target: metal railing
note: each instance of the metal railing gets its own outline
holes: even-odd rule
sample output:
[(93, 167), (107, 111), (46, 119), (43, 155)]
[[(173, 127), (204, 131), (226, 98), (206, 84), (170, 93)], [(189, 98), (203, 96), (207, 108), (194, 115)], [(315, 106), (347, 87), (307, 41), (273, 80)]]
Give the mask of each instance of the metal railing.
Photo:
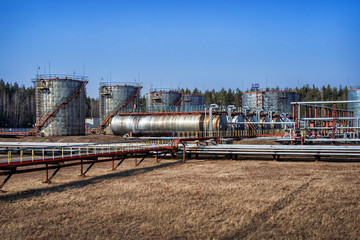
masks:
[(137, 141), (101, 144), (86, 144), (66, 146), (37, 147), (31, 148), (27, 147), (23, 148), (20, 147), (16, 148), (6, 148), (0, 149), (0, 166), (29, 164), (49, 162), (71, 160), (84, 159), (94, 157), (121, 155), (128, 153), (147, 152), (150, 150), (163, 150), (177, 148), (177, 142), (172, 140), (157, 140), (155, 141)]
[(202, 138), (215, 138), (213, 137), (222, 138), (248, 138), (266, 136), (284, 136), (286, 132), (285, 129), (271, 129), (267, 130), (234, 130), (212, 131), (183, 131), (173, 132), (172, 137), (176, 139), (189, 138), (197, 139)]
[[(156, 112), (163, 113), (175, 113), (180, 112), (178, 113), (185, 112), (203, 112), (209, 108), (211, 106), (207, 105), (195, 105), (193, 106), (161, 106), (147, 107), (132, 109), (122, 109), (118, 112), (121, 113), (158, 113)], [(221, 105), (215, 110), (212, 111), (217, 112), (223, 112), (227, 111), (227, 106)], [(236, 112), (241, 112), (241, 107), (236, 107), (231, 111)]]
[(71, 75), (65, 74), (37, 74), (36, 77), (37, 78), (32, 80), (34, 81), (44, 79), (64, 79), (75, 80), (88, 81), (88, 76)]
[(0, 128), (0, 133), (19, 133), (28, 132), (32, 130), (34, 128)]

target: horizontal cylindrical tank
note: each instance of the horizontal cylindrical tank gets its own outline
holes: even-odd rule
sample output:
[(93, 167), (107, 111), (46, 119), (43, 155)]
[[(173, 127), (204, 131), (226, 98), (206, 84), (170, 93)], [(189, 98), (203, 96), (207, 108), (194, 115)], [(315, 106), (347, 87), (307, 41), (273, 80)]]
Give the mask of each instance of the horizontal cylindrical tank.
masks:
[(181, 105), (184, 106), (195, 106), (204, 105), (205, 103), (205, 96), (203, 95), (199, 95), (185, 94), (182, 96), (182, 100)]
[(78, 76), (54, 75), (38, 75), (34, 81), (35, 83), (36, 111), (36, 126), (42, 135), (49, 136), (85, 135), (85, 86), (87, 82), (87, 78)]
[[(173, 132), (190, 131), (203, 131), (205, 130), (205, 124), (209, 125), (209, 117), (207, 116), (205, 121), (205, 114), (187, 114), (185, 115), (156, 115), (134, 116), (116, 116), (112, 119), (111, 126), (113, 134), (118, 135), (123, 135), (131, 133), (138, 136), (170, 136)], [(226, 130), (227, 124), (226, 116), (224, 114), (220, 115), (213, 115), (212, 119), (213, 131), (222, 130)], [(209, 130), (209, 126), (206, 129)]]
[[(348, 110), (353, 111), (354, 115), (353, 116), (360, 119), (360, 103), (348, 103)], [(356, 88), (348, 91), (347, 99), (350, 100), (360, 100), (360, 88)], [(353, 121), (353, 125), (354, 127), (358, 127), (358, 121)]]
[(257, 91), (255, 92), (245, 92), (242, 96), (242, 107), (250, 110), (251, 111), (271, 111), (278, 114), (287, 113), (292, 113), (292, 107), (291, 102), (295, 102), (299, 100), (299, 95), (297, 92), (289, 91)]
[(146, 95), (146, 107), (156, 107), (175, 106), (180, 106), (182, 98), (182, 93), (174, 91), (149, 91)]

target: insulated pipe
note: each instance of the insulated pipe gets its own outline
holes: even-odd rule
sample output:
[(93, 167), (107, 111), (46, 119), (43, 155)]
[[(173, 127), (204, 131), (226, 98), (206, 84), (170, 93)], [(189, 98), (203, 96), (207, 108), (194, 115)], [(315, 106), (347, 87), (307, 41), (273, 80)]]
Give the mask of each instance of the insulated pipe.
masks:
[(129, 134), (130, 132), (134, 135), (143, 136), (170, 136), (173, 132), (177, 132), (204, 131), (206, 125), (212, 122), (211, 126), (214, 131), (225, 130), (227, 129), (227, 119), (224, 114), (220, 115), (214, 115), (210, 118), (205, 119), (204, 114), (196, 114), (192, 115), (188, 114), (182, 115), (152, 115), (130, 116), (116, 116), (112, 119), (111, 124), (111, 129), (115, 135), (122, 135)]

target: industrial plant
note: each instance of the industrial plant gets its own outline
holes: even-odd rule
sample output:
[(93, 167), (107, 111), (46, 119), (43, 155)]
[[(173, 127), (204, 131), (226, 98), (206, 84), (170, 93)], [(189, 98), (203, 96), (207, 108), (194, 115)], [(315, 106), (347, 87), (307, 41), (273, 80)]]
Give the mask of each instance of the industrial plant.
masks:
[[(251, 89), (242, 94), (242, 106), (211, 104), (205, 105), (205, 96), (200, 94), (192, 94), (172, 89), (151, 89), (146, 93), (143, 105), (140, 106), (142, 84), (132, 82), (100, 83), (99, 92), (99, 121), (91, 121), (91, 131), (85, 127), (85, 114), (86, 86), (89, 80), (86, 76), (56, 74), (38, 75), (33, 81), (35, 90), (36, 108), (36, 124), (31, 131), (19, 133), (2, 131), (2, 135), (19, 135), (44, 137), (86, 135), (91, 136), (112, 135), (117, 141), (105, 144), (97, 143), (66, 144), (56, 143), (44, 143), (13, 145), (9, 143), (0, 145), (0, 174), (7, 176), (1, 184), (0, 188), (4, 186), (11, 176), (16, 173), (44, 170), (46, 171), (44, 182), (49, 182), (61, 168), (68, 166), (81, 165), (80, 175), (84, 176), (97, 161), (112, 161), (113, 171), (127, 158), (135, 158), (136, 167), (146, 158), (152, 155), (156, 159), (167, 156), (180, 157), (184, 162), (192, 156), (214, 156), (219, 155), (232, 159), (245, 154), (272, 156), (276, 159), (289, 155), (304, 156), (304, 144), (340, 143), (344, 144), (359, 143), (360, 87), (353, 87), (348, 92), (347, 100), (333, 101), (313, 101), (299, 102), (299, 92), (293, 90), (261, 89), (258, 84), (253, 84)], [(314, 157), (317, 161), (321, 158), (339, 155), (357, 158), (360, 154), (360, 147), (306, 146), (306, 157)], [(258, 151), (252, 147), (226, 143), (250, 138), (269, 139), (283, 145), (263, 147)], [(288, 144), (301, 145), (301, 150), (296, 147), (289, 148)], [(21, 169), (30, 165), (35, 165), (30, 169)], [(56, 169), (50, 177), (49, 169)], [(84, 170), (86, 163), (89, 167)], [(95, 122), (100, 123), (96, 127)]]

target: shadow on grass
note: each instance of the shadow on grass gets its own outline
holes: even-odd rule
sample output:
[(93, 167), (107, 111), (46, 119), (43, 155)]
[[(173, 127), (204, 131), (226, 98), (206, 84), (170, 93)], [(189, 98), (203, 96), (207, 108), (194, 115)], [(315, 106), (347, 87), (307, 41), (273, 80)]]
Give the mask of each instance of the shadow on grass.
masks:
[(182, 163), (182, 161), (178, 161), (169, 163), (164, 163), (156, 166), (126, 170), (121, 172), (116, 172), (103, 175), (80, 180), (54, 186), (50, 186), (46, 188), (28, 190), (7, 195), (0, 196), (0, 201), (6, 201), (4, 202), (14, 201), (25, 198), (39, 196), (45, 194), (64, 191), (68, 189), (76, 188), (80, 188), (88, 185), (100, 182), (104, 180), (115, 178), (119, 178), (137, 175), (149, 172), (158, 169), (164, 168)]
[[(201, 156), (197, 157), (199, 158), (192, 158), (192, 160), (197, 160), (195, 159), (204, 160), (228, 160), (232, 159), (234, 161), (265, 161), (288, 162), (316, 162), (317, 159), (313, 156), (280, 156), (280, 158), (273, 158), (272, 156), (266, 155), (261, 156), (247, 155), (238, 155), (235, 159), (234, 157), (230, 158), (229, 156), (215, 155), (205, 155)], [(360, 157), (351, 157), (345, 156), (341, 157), (335, 156), (323, 156), (317, 161), (320, 162), (332, 162), (347, 163), (351, 163), (360, 162)]]

